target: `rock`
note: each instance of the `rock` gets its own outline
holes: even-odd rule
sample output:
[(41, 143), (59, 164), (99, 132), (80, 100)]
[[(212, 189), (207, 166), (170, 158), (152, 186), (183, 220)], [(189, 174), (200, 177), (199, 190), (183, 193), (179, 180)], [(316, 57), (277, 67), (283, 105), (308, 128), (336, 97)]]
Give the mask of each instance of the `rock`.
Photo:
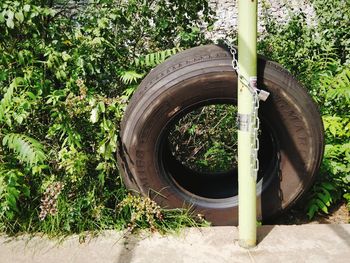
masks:
[[(274, 17), (279, 22), (283, 24), (287, 22), (290, 16), (290, 12), (301, 12), (305, 14), (308, 24), (311, 25), (315, 22), (315, 11), (310, 1), (308, 0), (282, 1), (272, 0), (259, 0), (258, 7), (258, 18), (266, 15)], [(237, 31), (237, 20), (238, 16), (237, 7), (237, 1), (231, 0), (208, 0), (211, 7), (216, 13), (217, 20), (215, 24), (212, 32), (207, 33), (208, 38), (215, 41), (215, 40), (225, 38), (233, 33)], [(265, 27), (261, 19), (258, 24), (258, 32), (263, 35), (265, 31)]]

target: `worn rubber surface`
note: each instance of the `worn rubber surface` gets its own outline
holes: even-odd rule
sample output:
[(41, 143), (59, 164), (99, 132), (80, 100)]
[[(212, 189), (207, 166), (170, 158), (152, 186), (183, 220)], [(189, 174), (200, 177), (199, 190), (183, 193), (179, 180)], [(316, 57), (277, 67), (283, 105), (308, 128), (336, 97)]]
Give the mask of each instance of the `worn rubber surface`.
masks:
[[(237, 176), (235, 168), (233, 173), (216, 176), (208, 174), (199, 174), (181, 165), (171, 154), (167, 146), (167, 134), (176, 121), (190, 111), (204, 105), (221, 103), (236, 104), (237, 75), (233, 70), (231, 64), (232, 57), (226, 48), (213, 45), (208, 45), (187, 50), (172, 57), (149, 73), (133, 96), (126, 110), (121, 126), (118, 160), (123, 179), (128, 188), (154, 199), (161, 205), (168, 208), (183, 207), (191, 207), (195, 213), (201, 213), (215, 225), (236, 225), (238, 220)], [(323, 153), (324, 144), (323, 137), (323, 126), (317, 107), (306, 91), (291, 74), (277, 64), (259, 56), (258, 63), (258, 86), (272, 93), (267, 101), (260, 103), (259, 116), (261, 120), (262, 131), (260, 136), (261, 144), (259, 153), (260, 167), (257, 185), (257, 215), (264, 220), (271, 217), (290, 207), (309, 189), (319, 168)]]

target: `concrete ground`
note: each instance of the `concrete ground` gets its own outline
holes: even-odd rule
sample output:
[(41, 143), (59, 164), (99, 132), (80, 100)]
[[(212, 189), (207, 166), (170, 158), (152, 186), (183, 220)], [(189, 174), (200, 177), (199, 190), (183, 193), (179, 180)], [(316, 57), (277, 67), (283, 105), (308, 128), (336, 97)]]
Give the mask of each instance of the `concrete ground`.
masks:
[(238, 231), (236, 227), (228, 227), (196, 228), (186, 229), (179, 234), (163, 236), (158, 234), (124, 235), (119, 232), (110, 231), (104, 232), (99, 237), (87, 240), (81, 244), (77, 236), (69, 237), (60, 242), (41, 237), (33, 237), (23, 236), (15, 238), (0, 236), (0, 263), (88, 263), (96, 262), (101, 263), (188, 263), (201, 263), (266, 262), (270, 263), (279, 262), (313, 262), (317, 263), (330, 262), (350, 262), (350, 224), (336, 225), (324, 225), (310, 224), (312, 225), (276, 226), (263, 226), (258, 228), (258, 238), (259, 242), (257, 247), (249, 250), (238, 247)]

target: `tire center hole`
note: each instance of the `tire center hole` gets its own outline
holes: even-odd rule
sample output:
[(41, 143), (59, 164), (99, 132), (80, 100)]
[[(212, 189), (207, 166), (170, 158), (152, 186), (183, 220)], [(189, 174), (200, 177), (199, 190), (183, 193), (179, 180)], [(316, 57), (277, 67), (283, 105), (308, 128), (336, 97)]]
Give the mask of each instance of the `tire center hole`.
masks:
[[(220, 102), (216, 104), (212, 104), (194, 108), (189, 112), (180, 112), (177, 117), (173, 119), (167, 127), (161, 140), (161, 145), (159, 153), (160, 159), (159, 168), (165, 172), (170, 184), (174, 185), (179, 193), (190, 198), (194, 196), (201, 198), (212, 199), (215, 203), (219, 199), (224, 201), (228, 198), (236, 197), (238, 194), (238, 167), (237, 128), (236, 124), (237, 108), (236, 104), (232, 104)], [(264, 151), (259, 151), (259, 159), (260, 167), (258, 175), (257, 182), (261, 182), (264, 176), (264, 183), (270, 175), (274, 174), (273, 169), (275, 169), (277, 163), (276, 156), (276, 143), (270, 125), (260, 116), (261, 121), (259, 135), (260, 146)]]
[(168, 140), (170, 151), (177, 161), (189, 169), (198, 173), (213, 174), (221, 174), (233, 170), (237, 165), (237, 131), (236, 126), (237, 106), (226, 104), (216, 104), (214, 105), (209, 105), (196, 109), (182, 117), (173, 127), (169, 133)]

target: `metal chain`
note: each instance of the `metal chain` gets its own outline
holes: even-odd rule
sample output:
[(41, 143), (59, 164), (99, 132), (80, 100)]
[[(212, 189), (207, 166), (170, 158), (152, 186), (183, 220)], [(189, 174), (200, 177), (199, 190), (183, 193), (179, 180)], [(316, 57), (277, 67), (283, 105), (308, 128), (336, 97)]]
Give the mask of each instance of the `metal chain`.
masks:
[[(225, 43), (228, 47), (232, 56), (232, 67), (236, 72), (240, 81), (251, 93), (253, 97), (252, 106), (252, 113), (250, 117), (251, 146), (252, 150), (251, 157), (251, 168), (252, 176), (256, 181), (259, 168), (258, 152), (259, 150), (259, 141), (258, 136), (260, 125), (260, 121), (258, 116), (259, 104), (260, 99), (266, 100), (269, 94), (268, 92), (257, 89), (255, 85), (252, 85), (252, 82), (248, 80), (240, 73), (237, 59), (236, 57), (237, 53), (237, 49), (232, 45), (226, 41)], [(262, 97), (258, 96), (262, 92), (264, 93)]]
[(258, 116), (259, 104), (259, 98), (257, 90), (255, 88), (253, 95), (253, 111), (251, 117), (251, 142), (252, 152), (251, 161), (252, 175), (256, 181), (259, 168), (259, 161), (258, 157), (259, 145), (259, 141), (258, 136), (260, 125), (260, 121)]

